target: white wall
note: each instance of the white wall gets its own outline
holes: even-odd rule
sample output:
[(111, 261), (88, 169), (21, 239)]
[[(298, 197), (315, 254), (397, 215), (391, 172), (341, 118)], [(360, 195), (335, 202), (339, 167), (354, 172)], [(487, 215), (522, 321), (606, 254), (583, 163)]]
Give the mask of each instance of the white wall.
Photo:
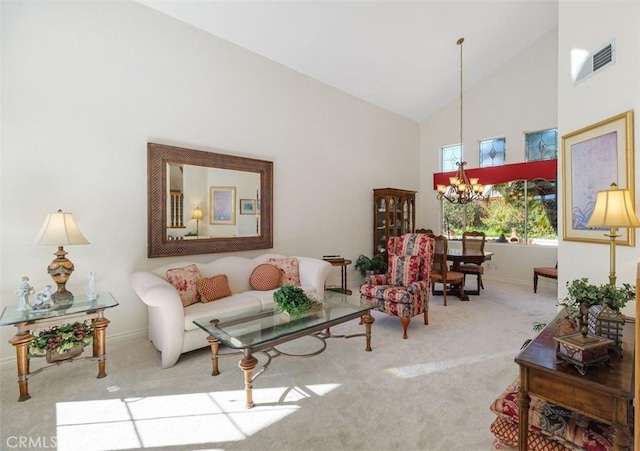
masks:
[[(586, 1), (582, 2), (561, 0), (559, 5), (558, 74), (558, 129), (561, 136), (629, 110), (634, 110), (635, 159), (636, 207), (637, 212), (640, 189), (640, 158), (637, 151), (640, 129), (640, 1)], [(608, 283), (609, 265), (609, 245), (561, 241), (559, 247), (559, 284), (563, 289), (567, 281), (586, 276), (594, 283)], [(571, 49), (583, 49), (591, 52), (598, 49), (614, 37), (616, 42), (616, 62), (575, 87), (571, 78)], [(617, 283), (635, 283), (636, 262), (640, 259), (640, 249), (636, 247), (620, 246), (616, 247)], [(630, 303), (625, 310), (625, 314), (634, 315), (635, 303)], [(562, 221), (562, 198), (558, 203), (559, 221)], [(561, 170), (558, 175), (562, 185)], [(640, 236), (636, 230), (636, 242)]]
[[(0, 212), (2, 216), (0, 290), (2, 307), (16, 302), (14, 291), (23, 275), (28, 275), (36, 288), (52, 282), (45, 270), (55, 249), (33, 245), (46, 214), (61, 208), (72, 213), (91, 245), (67, 248), (76, 268), (69, 285), (82, 293), (86, 288), (84, 274), (96, 271), (98, 290), (110, 290), (122, 305), (108, 312), (108, 336), (142, 333), (147, 326), (146, 310), (129, 287), (130, 273), (184, 259), (147, 259), (147, 187), (146, 142), (151, 141), (274, 161), (274, 252), (320, 257), (324, 254), (341, 254), (349, 259), (370, 251), (372, 188), (388, 186), (419, 190), (419, 126), (164, 15), (135, 2), (5, 2), (0, 2), (2, 25), (2, 159)], [(10, 326), (0, 330), (0, 358), (11, 358), (15, 353), (7, 341), (15, 331)], [(194, 260), (205, 261), (221, 255), (193, 256)]]
[[(506, 136), (506, 155), (507, 163), (525, 162), (524, 133), (557, 126), (557, 30), (545, 35), (504, 65), (494, 74), (474, 86), (464, 88), (463, 121), (464, 158), (470, 168), (479, 167), (478, 143), (481, 139)], [(421, 171), (420, 192), (416, 221), (418, 226), (441, 231), (440, 205), (433, 187), (433, 172), (440, 172), (440, 150), (442, 146), (458, 143), (460, 134), (459, 98), (421, 124), (421, 139), (420, 162)], [(532, 267), (537, 266), (553, 266), (557, 258), (557, 249), (553, 247), (540, 247), (503, 244), (494, 244), (487, 248), (494, 253), (493, 262), (485, 264), (486, 278), (532, 283)]]

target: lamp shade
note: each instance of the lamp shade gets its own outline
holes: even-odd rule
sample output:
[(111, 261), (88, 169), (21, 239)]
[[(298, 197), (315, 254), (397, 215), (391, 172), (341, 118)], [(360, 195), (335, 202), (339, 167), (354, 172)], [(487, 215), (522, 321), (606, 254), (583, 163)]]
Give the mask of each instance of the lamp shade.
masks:
[(83, 236), (75, 222), (72, 213), (66, 212), (60, 210), (47, 216), (37, 239), (37, 245), (49, 245), (58, 246), (82, 244), (89, 244), (89, 241)]
[(195, 207), (192, 214), (192, 218), (190, 219), (202, 220), (203, 218), (203, 213), (200, 207)]
[(640, 220), (637, 218), (631, 198), (631, 192), (627, 189), (618, 189), (616, 184), (612, 184), (611, 189), (599, 191), (597, 194), (596, 202), (593, 213), (587, 223), (588, 227), (623, 227), (632, 228), (640, 227)]

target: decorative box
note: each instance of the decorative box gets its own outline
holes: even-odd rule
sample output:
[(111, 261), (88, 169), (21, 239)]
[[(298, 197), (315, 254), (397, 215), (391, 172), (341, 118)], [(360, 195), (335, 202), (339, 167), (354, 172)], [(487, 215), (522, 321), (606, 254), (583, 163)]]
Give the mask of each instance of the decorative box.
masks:
[(614, 344), (613, 340), (604, 337), (588, 334), (586, 336), (581, 333), (577, 333), (553, 338), (558, 343), (556, 355), (560, 359), (573, 364), (582, 375), (586, 374), (587, 367), (607, 363), (609, 360), (608, 349), (610, 345)]

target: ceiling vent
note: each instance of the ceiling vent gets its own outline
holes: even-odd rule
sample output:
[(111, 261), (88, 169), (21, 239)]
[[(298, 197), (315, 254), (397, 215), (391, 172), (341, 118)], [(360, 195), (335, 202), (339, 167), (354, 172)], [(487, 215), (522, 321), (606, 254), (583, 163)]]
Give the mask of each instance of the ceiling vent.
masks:
[(601, 48), (588, 56), (582, 65), (575, 80), (575, 84), (577, 84), (601, 70), (615, 63), (615, 40), (612, 40)]

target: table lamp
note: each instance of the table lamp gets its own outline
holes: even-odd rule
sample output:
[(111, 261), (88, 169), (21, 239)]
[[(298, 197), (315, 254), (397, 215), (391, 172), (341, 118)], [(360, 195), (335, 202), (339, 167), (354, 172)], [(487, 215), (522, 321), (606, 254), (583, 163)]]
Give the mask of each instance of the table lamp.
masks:
[(73, 298), (73, 294), (66, 290), (66, 283), (74, 269), (73, 263), (65, 257), (67, 253), (63, 248), (64, 245), (89, 244), (88, 240), (82, 235), (77, 226), (71, 213), (60, 210), (47, 216), (37, 239), (37, 245), (54, 246), (58, 246), (58, 250), (53, 254), (57, 257), (48, 265), (48, 272), (57, 285), (57, 292), (52, 295), (53, 303), (60, 303)]
[(620, 236), (615, 229), (619, 227), (632, 228), (640, 227), (640, 221), (637, 217), (635, 212), (630, 190), (626, 189), (619, 189), (615, 183), (612, 183), (609, 190), (602, 190), (597, 193), (596, 203), (592, 214), (586, 225), (590, 227), (610, 227), (610, 233), (604, 235), (610, 237), (610, 266), (609, 283), (615, 286), (616, 280), (615, 255), (615, 239)]
[(197, 223), (196, 237), (200, 236), (199, 235), (199, 220), (203, 220), (203, 213), (200, 207), (196, 206), (193, 211), (192, 215), (192, 219), (196, 219)]

